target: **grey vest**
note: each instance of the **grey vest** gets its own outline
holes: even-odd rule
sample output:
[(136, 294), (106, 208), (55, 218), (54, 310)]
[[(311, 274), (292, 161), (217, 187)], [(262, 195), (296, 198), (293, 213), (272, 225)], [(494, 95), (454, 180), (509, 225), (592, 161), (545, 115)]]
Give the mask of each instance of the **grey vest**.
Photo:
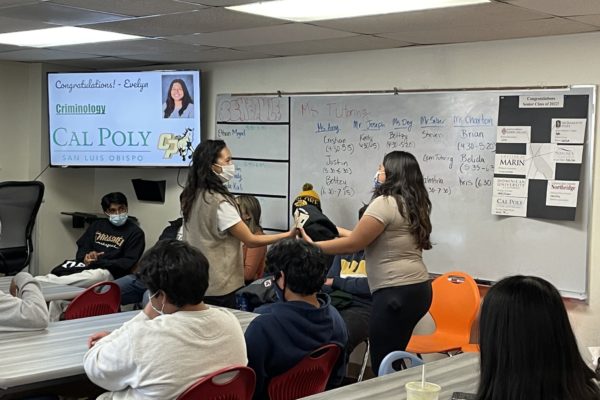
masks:
[(244, 278), (243, 259), (241, 242), (227, 232), (218, 232), (217, 211), (220, 203), (227, 200), (222, 194), (199, 191), (193, 204), (189, 220), (184, 222), (183, 239), (200, 250), (207, 258), (209, 262), (209, 286), (206, 293), (207, 296), (222, 296), (230, 293), (244, 286)]

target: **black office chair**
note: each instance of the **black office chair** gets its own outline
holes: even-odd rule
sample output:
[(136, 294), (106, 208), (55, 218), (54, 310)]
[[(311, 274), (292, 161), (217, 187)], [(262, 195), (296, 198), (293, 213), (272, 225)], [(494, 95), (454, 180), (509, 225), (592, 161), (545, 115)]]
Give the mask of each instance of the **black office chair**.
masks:
[(0, 272), (9, 275), (14, 275), (29, 265), (33, 250), (32, 233), (36, 218), (43, 198), (44, 190), (43, 183), (36, 181), (9, 181), (0, 183)]

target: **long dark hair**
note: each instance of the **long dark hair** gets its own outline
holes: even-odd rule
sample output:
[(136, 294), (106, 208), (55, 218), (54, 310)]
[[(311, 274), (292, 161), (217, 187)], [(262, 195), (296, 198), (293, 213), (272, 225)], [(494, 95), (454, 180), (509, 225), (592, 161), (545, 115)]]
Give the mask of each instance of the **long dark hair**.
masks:
[(495, 284), (485, 296), (480, 316), (480, 382), (477, 400), (583, 400), (600, 399), (600, 391), (593, 381), (594, 372), (587, 367), (581, 356), (563, 303), (559, 293), (553, 285), (541, 278), (530, 276), (512, 276), (504, 279)]
[(184, 95), (182, 99), (182, 106), (178, 113), (180, 117), (189, 105), (189, 104), (193, 104), (193, 101), (186, 86), (185, 82), (181, 79), (174, 79), (171, 83), (168, 90), (166, 103), (166, 107), (164, 113), (164, 118), (169, 118), (175, 107), (175, 102), (171, 95), (172, 88), (175, 83), (179, 83), (183, 89)]
[(221, 140), (207, 140), (202, 142), (195, 150), (192, 156), (192, 163), (188, 172), (186, 185), (180, 196), (180, 203), (184, 221), (188, 221), (190, 216), (191, 209), (199, 191), (207, 191), (211, 193), (218, 193), (224, 196), (235, 206), (236, 202), (231, 194), (221, 181), (218, 175), (214, 173), (212, 167), (217, 161), (221, 152), (226, 146), (225, 142)]
[(383, 162), (386, 177), (385, 182), (375, 189), (373, 198), (383, 195), (394, 197), (401, 216), (409, 221), (411, 234), (415, 237), (418, 247), (425, 250), (432, 248), (430, 237), (432, 227), (430, 219), (431, 207), (431, 202), (424, 184), (423, 176), (416, 158), (412, 154), (402, 151), (394, 151), (385, 155)]

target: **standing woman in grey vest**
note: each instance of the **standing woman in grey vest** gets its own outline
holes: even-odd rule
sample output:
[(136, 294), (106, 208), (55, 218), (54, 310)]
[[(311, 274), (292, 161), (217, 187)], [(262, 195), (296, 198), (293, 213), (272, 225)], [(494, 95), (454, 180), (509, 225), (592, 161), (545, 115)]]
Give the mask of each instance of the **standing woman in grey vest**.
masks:
[(232, 308), (236, 308), (235, 292), (244, 285), (244, 275), (242, 243), (251, 248), (268, 245), (285, 238), (295, 236), (294, 231), (271, 235), (254, 235), (242, 220), (235, 199), (224, 184), (234, 176), (235, 168), (232, 162), (232, 155), (223, 140), (208, 140), (201, 143), (194, 152), (185, 187), (180, 196), (181, 208), (184, 220), (183, 239), (200, 250), (209, 260), (209, 285), (205, 298), (205, 303)]
[[(412, 154), (401, 151), (394, 151), (386, 154), (374, 178), (375, 187), (372, 200), (353, 231), (341, 231), (344, 237), (313, 243), (327, 254), (349, 254), (364, 249), (368, 281), (373, 300), (369, 326), (369, 336), (372, 368), (376, 375), (383, 358), (392, 351), (405, 350), (415, 326), (427, 312), (432, 300), (432, 290), (427, 269), (422, 259), (422, 251), (432, 248), (430, 237), (432, 228), (430, 220), (431, 205), (418, 162)], [(302, 229), (303, 235), (307, 241), (311, 240)]]

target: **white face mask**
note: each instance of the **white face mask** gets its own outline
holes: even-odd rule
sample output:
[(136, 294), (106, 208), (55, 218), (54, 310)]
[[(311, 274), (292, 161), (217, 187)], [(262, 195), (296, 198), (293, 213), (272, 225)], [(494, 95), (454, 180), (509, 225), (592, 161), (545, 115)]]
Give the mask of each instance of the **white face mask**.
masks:
[(152, 309), (157, 313), (160, 315), (164, 315), (164, 310), (165, 304), (163, 299), (163, 301), (161, 309), (159, 310), (153, 306), (152, 299), (153, 298), (160, 292), (157, 291), (149, 297), (149, 301)]
[(231, 164), (223, 166), (218, 164), (214, 164), (219, 166), (222, 170), (222, 172), (217, 174), (223, 182), (223, 183), (227, 182), (233, 178), (235, 174), (235, 165)]
[(125, 212), (126, 213), (108, 215), (109, 219), (109, 220), (113, 225), (117, 226), (121, 226), (125, 224), (127, 220), (128, 216), (129, 215)]

